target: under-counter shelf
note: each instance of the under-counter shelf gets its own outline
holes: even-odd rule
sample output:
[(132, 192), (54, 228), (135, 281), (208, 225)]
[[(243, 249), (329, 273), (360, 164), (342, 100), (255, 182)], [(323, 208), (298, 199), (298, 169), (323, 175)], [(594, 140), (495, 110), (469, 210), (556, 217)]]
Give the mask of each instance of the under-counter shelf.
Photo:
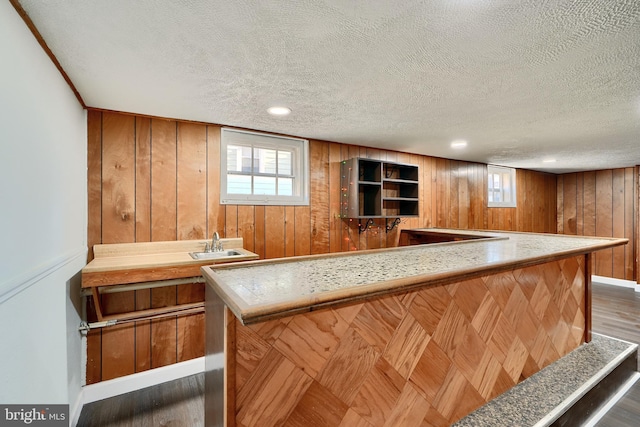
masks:
[(342, 162), (341, 169), (341, 188), (342, 192), (341, 213), (341, 218), (373, 219), (378, 218), (419, 217), (419, 167), (415, 165), (360, 158), (353, 158)]

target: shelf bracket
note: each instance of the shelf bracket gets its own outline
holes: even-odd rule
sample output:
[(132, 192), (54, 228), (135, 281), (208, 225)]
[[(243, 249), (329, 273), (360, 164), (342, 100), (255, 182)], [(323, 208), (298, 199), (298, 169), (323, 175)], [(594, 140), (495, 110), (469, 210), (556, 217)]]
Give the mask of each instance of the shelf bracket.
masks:
[(385, 169), (385, 174), (384, 174), (387, 179), (391, 178), (392, 175), (393, 177), (393, 173), (397, 168), (394, 166), (388, 166), (386, 170)]
[(365, 231), (369, 228), (369, 225), (374, 223), (374, 220), (370, 218), (365, 222), (364, 226), (361, 222), (361, 224), (359, 224), (359, 234)]
[(386, 219), (386, 231), (387, 233), (391, 231), (401, 223), (401, 218), (395, 218), (390, 224), (388, 219), (387, 221)]

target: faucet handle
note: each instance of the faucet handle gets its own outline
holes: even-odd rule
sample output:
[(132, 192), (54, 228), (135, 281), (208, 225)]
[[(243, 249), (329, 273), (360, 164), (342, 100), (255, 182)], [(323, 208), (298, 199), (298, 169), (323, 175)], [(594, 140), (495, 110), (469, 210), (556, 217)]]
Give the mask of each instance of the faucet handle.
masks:
[(207, 253), (211, 252), (211, 248), (208, 242), (206, 242), (205, 245), (204, 252)]

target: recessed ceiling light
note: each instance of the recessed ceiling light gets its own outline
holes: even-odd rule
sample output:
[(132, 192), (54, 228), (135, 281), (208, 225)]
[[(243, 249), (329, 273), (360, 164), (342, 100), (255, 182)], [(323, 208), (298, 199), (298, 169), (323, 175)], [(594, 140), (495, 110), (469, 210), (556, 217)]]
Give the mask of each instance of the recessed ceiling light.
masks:
[(548, 159), (544, 159), (543, 162), (544, 163), (555, 163), (556, 161), (556, 159), (551, 159), (552, 158)]
[(458, 149), (465, 148), (467, 145), (468, 144), (466, 140), (464, 140), (458, 139), (460, 140), (455, 140), (452, 142), (451, 143), (451, 148)]
[(268, 108), (268, 113), (272, 115), (283, 116), (287, 115), (291, 113), (291, 109), (287, 107), (278, 106)]

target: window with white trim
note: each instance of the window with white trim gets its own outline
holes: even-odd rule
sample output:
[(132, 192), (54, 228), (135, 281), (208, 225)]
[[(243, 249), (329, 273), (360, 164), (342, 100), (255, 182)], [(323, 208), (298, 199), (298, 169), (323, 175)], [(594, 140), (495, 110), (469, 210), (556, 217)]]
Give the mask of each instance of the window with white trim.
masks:
[(488, 165), (488, 207), (516, 207), (516, 172), (514, 168), (510, 168), (498, 166)]
[(308, 140), (223, 128), (221, 136), (221, 204), (287, 205), (309, 205), (309, 155)]

